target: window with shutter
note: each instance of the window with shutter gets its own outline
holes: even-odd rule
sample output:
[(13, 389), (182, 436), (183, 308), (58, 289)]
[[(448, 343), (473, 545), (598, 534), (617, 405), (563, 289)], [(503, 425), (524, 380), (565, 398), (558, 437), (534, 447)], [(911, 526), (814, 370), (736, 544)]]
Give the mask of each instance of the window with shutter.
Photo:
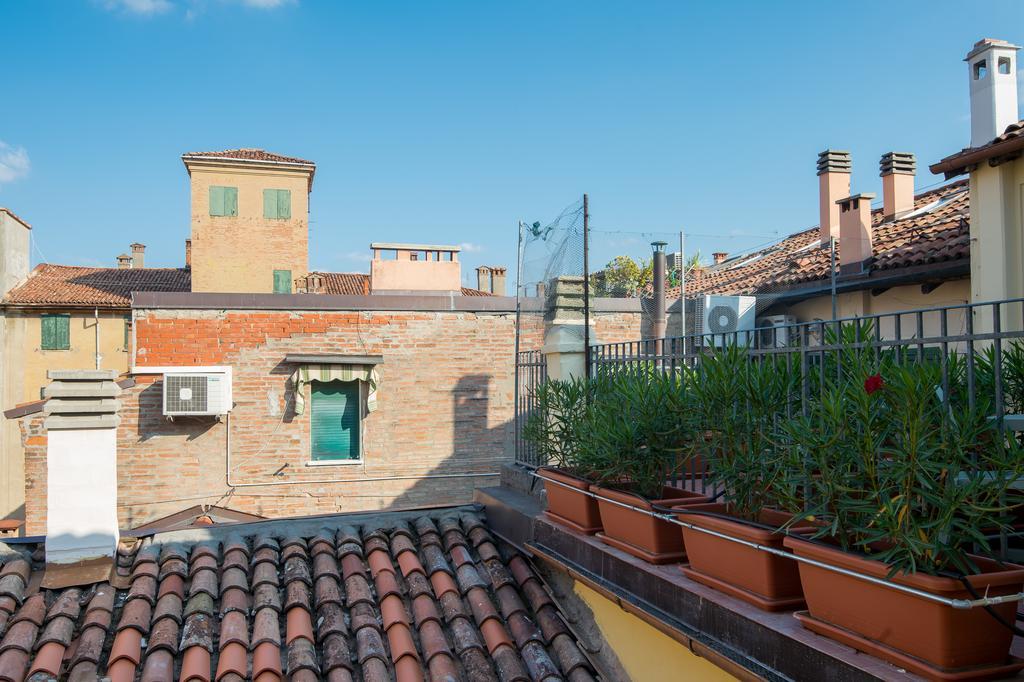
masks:
[(360, 460), (360, 399), (359, 382), (334, 380), (329, 382), (311, 381), (311, 455), (313, 461), (352, 460)]
[(230, 217), (237, 216), (237, 187), (213, 186), (209, 187), (209, 212), (210, 216), (215, 216)]
[(264, 215), (265, 219), (291, 219), (291, 195), (290, 190), (280, 189), (266, 189), (263, 191), (264, 203)]
[(290, 270), (274, 270), (273, 291), (276, 294), (291, 294), (291, 289), (292, 279)]
[(41, 350), (70, 350), (70, 314), (47, 314), (41, 316)]
[(130, 346), (131, 332), (131, 316), (126, 316), (124, 319), (124, 342), (123, 346), (124, 350), (128, 350)]

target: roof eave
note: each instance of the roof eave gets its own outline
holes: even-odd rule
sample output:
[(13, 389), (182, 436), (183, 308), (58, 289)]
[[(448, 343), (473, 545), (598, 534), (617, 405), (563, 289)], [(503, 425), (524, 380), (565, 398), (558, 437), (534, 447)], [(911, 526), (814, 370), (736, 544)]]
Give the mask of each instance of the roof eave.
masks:
[(988, 161), (990, 166), (996, 166), (1018, 157), (1024, 149), (1024, 135), (976, 148), (968, 149), (947, 157), (928, 167), (933, 174), (944, 174), (947, 179), (966, 173), (974, 166), (983, 161)]

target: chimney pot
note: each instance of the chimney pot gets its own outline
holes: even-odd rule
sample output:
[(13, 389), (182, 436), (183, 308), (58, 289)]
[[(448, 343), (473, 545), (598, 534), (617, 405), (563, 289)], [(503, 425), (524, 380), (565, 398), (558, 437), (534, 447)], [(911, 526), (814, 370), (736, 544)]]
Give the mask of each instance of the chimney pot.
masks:
[(850, 194), (850, 176), (852, 165), (851, 154), (847, 151), (827, 149), (818, 155), (817, 166), (817, 174), (819, 178), (819, 234), (822, 247), (827, 247), (833, 238), (838, 238), (840, 229), (840, 211), (836, 201)]
[(137, 242), (130, 245), (132, 260), (132, 266), (136, 268), (144, 268), (144, 257), (146, 246), (143, 244)]
[(728, 257), (728, 252), (715, 252), (712, 254), (715, 265), (720, 264), (724, 262)]
[(189, 269), (191, 268), (192, 239), (185, 239), (185, 267)]
[(1003, 133), (1008, 126), (1018, 121), (1017, 52), (1020, 47), (1003, 40), (985, 38), (976, 43), (965, 59), (968, 64), (971, 113), (971, 147), (978, 147), (987, 144)]
[(498, 266), (491, 266), (491, 293), (496, 296), (505, 296), (506, 294), (507, 268)]
[(487, 266), (480, 266), (476, 268), (477, 278), (477, 289), (486, 292), (491, 293), (492, 289), (492, 280), (491, 269)]
[(117, 265), (118, 269), (129, 269), (133, 267), (132, 260), (132, 256), (125, 253), (121, 253), (117, 258)]
[(883, 183), (883, 219), (888, 220), (895, 219), (913, 210), (914, 206), (914, 177), (916, 170), (916, 160), (914, 154), (905, 152), (888, 152), (881, 157), (880, 164), (880, 173)]
[(861, 193), (838, 200), (836, 204), (840, 212), (840, 233), (839, 238), (841, 269), (841, 274), (860, 274), (866, 271), (873, 253), (873, 242), (871, 202), (876, 196), (870, 193)]

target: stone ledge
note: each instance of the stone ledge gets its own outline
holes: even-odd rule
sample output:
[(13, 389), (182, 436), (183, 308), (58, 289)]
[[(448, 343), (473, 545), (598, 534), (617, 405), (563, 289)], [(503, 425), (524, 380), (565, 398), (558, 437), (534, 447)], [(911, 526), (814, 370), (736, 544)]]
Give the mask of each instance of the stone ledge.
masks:
[(533, 554), (592, 584), (637, 608), (669, 627), (699, 642), (758, 676), (771, 680), (809, 679), (849, 682), (865, 680), (919, 680), (917, 676), (902, 671), (884, 662), (803, 629), (791, 613), (768, 613), (690, 580), (683, 575), (679, 565), (654, 566), (606, 545), (596, 538), (575, 533), (545, 520), (540, 514), (542, 507), (536, 499), (523, 492), (504, 487), (477, 489), (475, 501), (485, 506), (489, 524), (495, 532), (527, 552), (534, 546)]

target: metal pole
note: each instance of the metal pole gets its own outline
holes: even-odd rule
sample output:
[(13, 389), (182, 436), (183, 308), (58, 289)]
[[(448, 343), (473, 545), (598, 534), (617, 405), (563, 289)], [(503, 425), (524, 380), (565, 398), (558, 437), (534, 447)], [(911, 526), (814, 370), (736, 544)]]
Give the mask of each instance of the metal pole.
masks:
[(836, 279), (835, 243), (835, 236), (830, 236), (830, 264), (831, 286), (831, 295), (832, 317), (833, 322), (837, 319), (837, 302)]
[(521, 284), (523, 253), (523, 234), (524, 222), (520, 220), (518, 226), (517, 264), (516, 279), (516, 307), (514, 353), (514, 404), (515, 451), (514, 456), (517, 463), (520, 457), (520, 426), (519, 422), (520, 414), (520, 371), (519, 364), (521, 309)]
[(583, 280), (584, 306), (584, 344), (585, 376), (589, 379), (591, 375), (591, 355), (589, 321), (590, 302), (589, 269), (589, 200), (586, 192), (583, 196)]
[(654, 299), (653, 306), (653, 338), (662, 340), (667, 334), (666, 308), (665, 295), (666, 259), (665, 249), (666, 243), (662, 241), (656, 241), (651, 244), (652, 248), (653, 290)]
[(679, 269), (680, 297), (679, 296), (681, 326), (680, 335), (683, 339), (683, 356), (685, 357), (686, 317), (686, 299), (685, 294), (686, 272), (685, 241), (684, 231), (680, 230), (679, 235), (680, 260)]

